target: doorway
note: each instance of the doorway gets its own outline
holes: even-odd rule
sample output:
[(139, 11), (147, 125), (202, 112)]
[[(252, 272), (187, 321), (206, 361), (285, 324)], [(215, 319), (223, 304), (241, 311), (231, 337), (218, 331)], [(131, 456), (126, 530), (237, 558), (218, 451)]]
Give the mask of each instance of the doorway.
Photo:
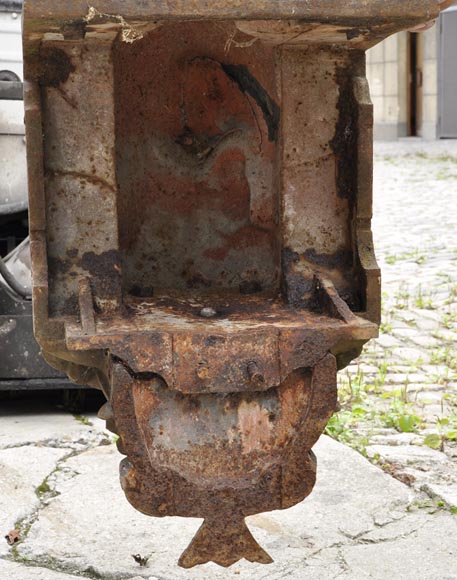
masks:
[(407, 65), (408, 77), (408, 136), (420, 136), (422, 128), (423, 86), (423, 45), (422, 34), (411, 32), (408, 35), (408, 44), (407, 49), (408, 61)]

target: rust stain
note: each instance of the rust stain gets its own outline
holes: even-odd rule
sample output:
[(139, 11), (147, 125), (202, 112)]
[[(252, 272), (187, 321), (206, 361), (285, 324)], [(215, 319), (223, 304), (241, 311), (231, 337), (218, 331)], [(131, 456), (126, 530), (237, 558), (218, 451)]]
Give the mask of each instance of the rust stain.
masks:
[(75, 67), (71, 60), (70, 56), (62, 49), (44, 45), (40, 50), (39, 61), (37, 64), (36, 79), (42, 85), (56, 88), (65, 83), (71, 74), (75, 72)]

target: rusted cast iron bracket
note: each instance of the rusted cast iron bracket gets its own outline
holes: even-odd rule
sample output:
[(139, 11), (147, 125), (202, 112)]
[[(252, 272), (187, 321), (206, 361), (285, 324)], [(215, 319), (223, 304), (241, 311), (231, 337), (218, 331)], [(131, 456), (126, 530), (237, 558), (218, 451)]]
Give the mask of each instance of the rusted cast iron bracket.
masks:
[(206, 520), (179, 562), (185, 568), (212, 560), (226, 567), (243, 557), (258, 562), (272, 561), (249, 533), (243, 518), (261, 511), (287, 508), (304, 499), (314, 487), (316, 463), (311, 449), (337, 406), (336, 375), (377, 332), (380, 312), (380, 274), (374, 257), (371, 232), (372, 110), (365, 73), (364, 51), (391, 33), (417, 25), (438, 15), (438, 3), (429, 0), (342, 2), (330, 0), (168, 1), (83, 0), (33, 0), (24, 4), (25, 89), (35, 332), (48, 361), (75, 381), (103, 389), (108, 401), (101, 413), (119, 437), (122, 485), (129, 501), (146, 515), (202, 517)]

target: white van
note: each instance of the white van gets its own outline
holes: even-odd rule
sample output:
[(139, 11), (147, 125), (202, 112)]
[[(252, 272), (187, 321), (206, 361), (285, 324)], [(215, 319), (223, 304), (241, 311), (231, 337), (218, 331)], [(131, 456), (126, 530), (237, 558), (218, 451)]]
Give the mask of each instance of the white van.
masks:
[[(2, 91), (0, 98), (0, 215), (13, 214), (27, 209), (26, 157), (25, 152), (24, 127), (23, 120), (24, 114), (22, 101), (5, 98), (9, 94)], [(22, 81), (22, 74), (21, 7), (21, 2), (17, 0), (0, 0), (0, 83), (8, 88), (4, 83), (15, 83)]]

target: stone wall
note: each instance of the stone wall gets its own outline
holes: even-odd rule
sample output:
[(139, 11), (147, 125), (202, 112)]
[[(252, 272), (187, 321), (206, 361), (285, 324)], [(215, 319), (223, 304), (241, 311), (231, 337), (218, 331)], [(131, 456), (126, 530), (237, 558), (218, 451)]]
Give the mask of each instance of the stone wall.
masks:
[[(376, 140), (394, 140), (408, 136), (408, 33), (403, 32), (390, 37), (367, 52), (367, 75), (370, 86), (372, 99), (374, 107), (374, 119), (375, 123), (374, 134)], [(427, 139), (435, 139), (437, 135), (438, 109), (438, 82), (437, 78), (438, 62), (438, 46), (439, 32), (438, 27), (434, 27), (421, 36), (423, 55), (423, 89), (422, 118), (419, 122), (418, 135)]]
[(370, 86), (374, 110), (375, 132), (375, 139), (384, 140), (393, 140), (407, 135), (406, 100), (406, 33), (401, 33), (390, 37), (367, 52), (367, 75)]

